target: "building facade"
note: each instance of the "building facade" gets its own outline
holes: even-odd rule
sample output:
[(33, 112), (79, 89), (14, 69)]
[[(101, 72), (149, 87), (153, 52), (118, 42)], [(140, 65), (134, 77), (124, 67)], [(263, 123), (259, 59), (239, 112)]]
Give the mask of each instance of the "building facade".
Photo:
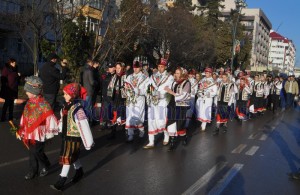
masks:
[[(270, 21), (263, 11), (258, 8), (252, 9), (245, 7), (241, 8), (240, 15), (240, 21), (245, 27), (244, 35), (248, 37), (252, 44), (252, 47), (250, 55), (250, 63), (251, 71), (262, 72), (268, 70), (268, 62), (269, 44), (269, 40), (270, 30), (272, 29), (272, 25)], [(231, 11), (236, 9), (236, 5), (235, 0), (226, 0), (223, 2), (224, 8), (220, 10), (222, 14), (222, 20), (230, 20)]]
[(274, 31), (271, 31), (270, 35), (270, 39), (269, 60), (269, 69), (274, 70), (276, 70), (282, 73), (286, 73), (286, 74), (290, 75), (294, 74), (295, 63), (296, 55), (296, 50), (295, 46), (293, 42), (287, 38)]

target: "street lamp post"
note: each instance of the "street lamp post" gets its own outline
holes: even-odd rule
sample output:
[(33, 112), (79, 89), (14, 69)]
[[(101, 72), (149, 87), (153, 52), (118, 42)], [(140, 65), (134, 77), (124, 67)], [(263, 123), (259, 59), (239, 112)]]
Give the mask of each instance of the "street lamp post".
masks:
[(234, 21), (232, 21), (233, 26), (232, 27), (232, 52), (231, 67), (231, 71), (233, 71), (233, 63), (235, 54), (236, 38), (237, 28), (239, 20), (240, 15), (242, 10), (242, 8), (246, 7), (246, 3), (244, 2), (247, 0), (235, 0), (237, 14), (237, 18), (234, 24)]

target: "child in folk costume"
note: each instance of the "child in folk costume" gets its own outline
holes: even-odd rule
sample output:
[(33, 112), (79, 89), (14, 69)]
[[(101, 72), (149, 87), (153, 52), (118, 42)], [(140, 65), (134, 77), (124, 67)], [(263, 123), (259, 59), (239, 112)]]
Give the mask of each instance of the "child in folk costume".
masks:
[(45, 141), (52, 138), (58, 134), (58, 129), (57, 120), (48, 102), (41, 96), (43, 82), (40, 78), (35, 76), (25, 78), (26, 82), (24, 88), (29, 99), (26, 104), (22, 115), (20, 123), (20, 127), (16, 134), (17, 138), (22, 139), (25, 145), (29, 150), (29, 173), (25, 177), (26, 180), (33, 179), (38, 173), (39, 167), (41, 170), (38, 176), (44, 176), (48, 174), (48, 168), (50, 167), (50, 163), (45, 153), (44, 154)]
[(205, 76), (206, 76), (199, 84), (198, 91), (197, 96), (198, 94), (198, 98), (196, 104), (197, 116), (197, 120), (202, 122), (201, 126), (201, 130), (205, 132), (206, 126), (206, 124), (211, 122), (212, 106), (213, 101), (213, 97), (217, 94), (217, 85), (213, 82), (212, 75), (212, 69), (210, 68), (206, 68), (205, 71)]
[(224, 128), (223, 131), (224, 133), (227, 132), (227, 124), (229, 116), (230, 109), (229, 108), (233, 103), (233, 101), (235, 101), (234, 85), (229, 79), (227, 74), (223, 74), (225, 75), (222, 75), (222, 81), (220, 84), (216, 98), (218, 99), (217, 105), (216, 128), (214, 132), (214, 135), (217, 135), (219, 132), (219, 130), (222, 123)]
[(112, 113), (113, 115), (109, 125), (112, 129), (109, 139), (113, 139), (115, 138), (117, 126), (120, 126), (125, 124), (126, 120), (126, 107), (125, 105), (126, 97), (124, 89), (124, 81), (126, 77), (122, 63), (117, 63), (115, 67), (116, 69), (116, 73), (111, 79), (109, 83), (108, 88), (107, 96), (112, 98), (111, 99), (112, 109)]
[(196, 77), (196, 71), (194, 69), (189, 72), (189, 76), (188, 81), (190, 82), (191, 88), (190, 99), (190, 103), (189, 101), (190, 108), (187, 112), (186, 122), (186, 126), (188, 127), (193, 116), (195, 109), (196, 98), (196, 94), (198, 90), (199, 80), (196, 80), (195, 75)]
[(243, 77), (241, 77), (239, 81), (238, 93), (237, 100), (236, 114), (237, 114), (239, 120), (243, 120), (244, 121), (248, 119), (248, 107), (250, 94), (252, 93), (252, 90), (249, 82), (247, 78)]
[(174, 80), (172, 75), (169, 74), (166, 70), (167, 60), (162, 58), (158, 66), (158, 71), (150, 77), (149, 84), (147, 91), (148, 113), (148, 129), (149, 143), (143, 149), (149, 149), (154, 148), (154, 139), (156, 134), (164, 132), (164, 136), (163, 145), (167, 145), (169, 142), (169, 136), (166, 128), (167, 118), (167, 107), (170, 101), (169, 94), (164, 90), (166, 86), (170, 88)]
[(141, 65), (137, 60), (133, 65), (133, 69), (134, 73), (129, 75), (126, 79), (125, 81), (126, 103), (126, 123), (125, 128), (127, 131), (128, 136), (127, 141), (129, 142), (133, 141), (134, 131), (135, 129), (139, 129), (140, 133), (139, 134), (140, 138), (144, 136), (144, 129), (145, 105), (145, 98), (149, 79), (145, 74), (141, 72)]
[(82, 142), (86, 150), (90, 150), (94, 143), (87, 117), (83, 109), (81, 102), (86, 96), (86, 90), (77, 83), (70, 83), (64, 87), (63, 91), (64, 93), (65, 103), (61, 111), (61, 119), (59, 124), (60, 130), (62, 134), (62, 144), (59, 163), (63, 165), (58, 181), (50, 187), (56, 190), (62, 190), (63, 187), (67, 179), (71, 164), (73, 164), (76, 171), (72, 181), (74, 183), (78, 182), (83, 176), (83, 171), (82, 166), (79, 159), (80, 149)]
[(183, 146), (187, 144), (187, 130), (186, 121), (187, 112), (190, 108), (189, 102), (190, 102), (191, 85), (188, 79), (187, 78), (187, 71), (183, 68), (180, 67), (176, 69), (174, 77), (175, 80), (172, 85), (171, 89), (167, 86), (166, 85), (165, 89), (168, 93), (172, 95), (171, 101), (170, 102), (168, 106), (168, 132), (171, 139), (170, 142), (169, 152), (173, 150), (175, 146), (176, 137), (179, 136), (184, 138), (183, 142)]

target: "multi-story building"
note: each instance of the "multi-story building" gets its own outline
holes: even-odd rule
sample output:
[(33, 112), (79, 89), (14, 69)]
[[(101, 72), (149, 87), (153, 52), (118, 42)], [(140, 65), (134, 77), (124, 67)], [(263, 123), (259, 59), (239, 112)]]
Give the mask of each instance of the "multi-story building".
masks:
[[(245, 7), (240, 9), (240, 22), (245, 26), (245, 30), (244, 34), (247, 36), (252, 43), (250, 62), (251, 70), (259, 72), (266, 71), (268, 68), (268, 60), (269, 40), (269, 36), (272, 25), (269, 19), (261, 9), (257, 8), (252, 9)], [(230, 15), (231, 11), (236, 9), (236, 0), (225, 0), (223, 3), (224, 7), (221, 11), (224, 20), (231, 20)]]
[(21, 8), (18, 0), (0, 0), (0, 66), (2, 67), (9, 58), (14, 58), (16, 59), (18, 63), (23, 63), (28, 62), (32, 59), (28, 58), (27, 60), (28, 52), (25, 47), (22, 40), (22, 39), (18, 33), (16, 27), (17, 26), (14, 26), (12, 22), (12, 18), (15, 18), (17, 14), (20, 14), (20, 10)]
[(296, 55), (296, 50), (295, 46), (292, 41), (285, 37), (274, 31), (271, 31), (270, 35), (270, 39), (269, 60), (269, 69), (276, 70), (283, 73), (290, 74), (294, 74), (295, 61)]
[(2, 67), (9, 58), (13, 58), (16, 59), (20, 72), (24, 75), (32, 74), (34, 61), (38, 61), (41, 57), (37, 51), (41, 39), (46, 39), (54, 42), (53, 27), (53, 14), (51, 11), (49, 4), (49, 0), (46, 0), (38, 2), (31, 0), (0, 0), (0, 66)]

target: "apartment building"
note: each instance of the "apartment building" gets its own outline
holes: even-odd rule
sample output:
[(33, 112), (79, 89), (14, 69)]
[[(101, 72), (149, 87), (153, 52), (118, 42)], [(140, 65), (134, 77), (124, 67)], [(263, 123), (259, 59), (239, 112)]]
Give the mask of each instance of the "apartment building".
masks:
[(269, 60), (269, 69), (273, 70), (277, 70), (280, 72), (285, 73), (290, 75), (294, 74), (295, 63), (296, 55), (296, 49), (294, 44), (292, 40), (289, 40), (289, 39), (274, 31), (271, 31), (270, 35), (270, 39)]

